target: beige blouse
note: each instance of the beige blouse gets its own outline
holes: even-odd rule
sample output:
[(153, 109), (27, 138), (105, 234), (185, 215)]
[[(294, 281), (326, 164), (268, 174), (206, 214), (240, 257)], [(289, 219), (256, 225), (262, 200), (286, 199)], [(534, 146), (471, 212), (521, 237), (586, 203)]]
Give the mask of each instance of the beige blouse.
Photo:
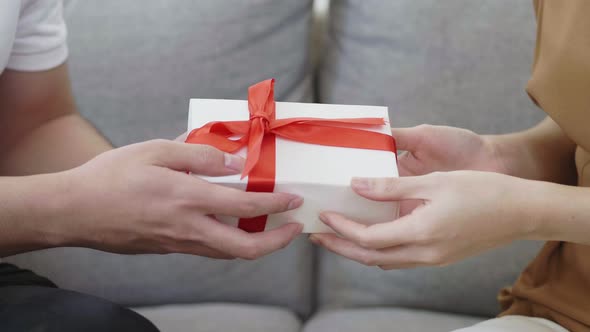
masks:
[[(527, 91), (533, 100), (551, 117), (578, 146), (575, 157), (579, 180), (579, 186), (590, 187), (590, 122), (590, 0), (534, 0), (538, 23), (537, 40), (532, 76), (527, 87)], [(590, 332), (590, 246), (561, 242), (549, 242), (523, 272), (512, 288), (503, 290), (499, 297), (505, 311), (502, 315), (516, 314), (548, 318), (556, 322), (573, 332)]]

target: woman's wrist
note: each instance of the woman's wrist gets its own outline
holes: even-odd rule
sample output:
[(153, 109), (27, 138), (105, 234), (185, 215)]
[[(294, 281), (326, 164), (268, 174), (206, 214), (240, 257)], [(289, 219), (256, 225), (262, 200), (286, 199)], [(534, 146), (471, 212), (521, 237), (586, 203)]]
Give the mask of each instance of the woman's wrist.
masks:
[(551, 119), (546, 119), (538, 125), (527, 130), (511, 134), (483, 136), (484, 140), (491, 146), (499, 165), (499, 172), (509, 175), (527, 179), (545, 181), (570, 185), (576, 184), (577, 174), (574, 161), (574, 155), (576, 146)]
[(525, 173), (527, 173), (526, 169), (523, 169), (523, 163), (530, 157), (526, 149), (523, 147), (522, 140), (517, 134), (507, 134), (505, 135), (484, 135), (482, 137), (491, 154), (494, 161), (494, 171), (500, 173), (512, 176), (526, 178)]
[(514, 205), (516, 217), (515, 221), (520, 224), (520, 238), (529, 240), (560, 241), (590, 245), (590, 208), (587, 203), (590, 199), (590, 188), (585, 188), (558, 184), (549, 182), (526, 180), (522, 179), (522, 186), (512, 198), (516, 204)]
[(544, 140), (540, 141), (537, 134), (531, 136), (531, 131), (510, 134), (482, 136), (494, 159), (494, 171), (515, 177), (512, 181), (516, 186), (511, 188), (508, 192), (508, 197), (503, 204), (509, 204), (512, 212), (510, 218), (516, 222), (514, 232), (517, 238), (521, 239), (551, 241), (561, 241), (590, 244), (590, 212), (590, 208), (586, 208), (590, 199), (590, 188), (583, 188), (572, 186), (575, 182), (570, 173), (576, 171), (573, 162), (573, 157), (566, 151), (557, 151)]
[(552, 193), (549, 185), (555, 185), (550, 183), (546, 182), (523, 179), (514, 179), (518, 184), (516, 190), (511, 190), (509, 202), (512, 206), (514, 213), (514, 222), (518, 225), (517, 229), (518, 239), (547, 241), (555, 239), (556, 234), (553, 234), (553, 231), (547, 221), (547, 210), (552, 204)]
[(590, 200), (590, 189), (586, 188), (553, 184), (547, 184), (548, 190), (548, 196), (552, 197), (550, 202), (542, 207), (542, 211), (540, 223), (542, 232), (541, 235), (548, 240), (561, 241), (590, 245), (590, 207), (587, 205)]

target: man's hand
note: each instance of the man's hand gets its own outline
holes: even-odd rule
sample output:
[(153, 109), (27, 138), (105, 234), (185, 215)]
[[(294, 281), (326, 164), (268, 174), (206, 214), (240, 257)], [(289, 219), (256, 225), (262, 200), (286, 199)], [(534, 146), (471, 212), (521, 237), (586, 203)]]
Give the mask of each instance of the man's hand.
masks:
[(368, 226), (356, 222), (336, 213), (324, 212), (320, 219), (342, 237), (332, 234), (313, 234), (310, 240), (338, 254), (367, 265), (380, 267), (384, 269), (405, 268), (429, 265), (445, 265), (492, 248), (506, 244), (517, 239), (538, 239), (547, 235), (539, 230), (539, 218), (542, 214), (541, 209), (552, 199), (546, 194), (545, 183), (521, 179), (490, 172), (456, 171), (443, 173), (439, 172), (421, 176), (375, 179), (356, 179), (353, 183), (353, 188), (360, 196), (379, 201), (420, 200), (425, 202), (410, 213), (396, 220)]
[(212, 184), (186, 172), (204, 175), (217, 176), (239, 173), (243, 166), (243, 159), (210, 147), (163, 140), (156, 140), (127, 146), (104, 153), (78, 168), (60, 174), (69, 191), (65, 199), (61, 199), (65, 206), (52, 222), (56, 227), (53, 231), (63, 235), (62, 245), (89, 247), (107, 251), (130, 254), (143, 253), (184, 253), (219, 258), (234, 258), (255, 259), (284, 247), (302, 231), (302, 225), (294, 223), (266, 232), (251, 234), (219, 222), (211, 215), (226, 215), (240, 217), (250, 217), (281, 212), (300, 207), (302, 199), (294, 195), (279, 193), (251, 193)]

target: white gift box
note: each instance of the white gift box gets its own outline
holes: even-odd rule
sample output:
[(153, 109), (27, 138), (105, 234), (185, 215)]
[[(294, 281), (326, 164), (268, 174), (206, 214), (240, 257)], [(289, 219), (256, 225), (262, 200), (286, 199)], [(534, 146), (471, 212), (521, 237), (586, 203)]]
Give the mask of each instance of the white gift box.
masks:
[[(390, 221), (396, 218), (398, 213), (398, 204), (393, 202), (377, 202), (366, 199), (356, 194), (350, 187), (352, 177), (398, 177), (398, 172), (395, 153), (386, 151), (315, 145), (276, 137), (276, 161), (275, 192), (283, 192), (295, 194), (304, 198), (304, 204), (298, 209), (268, 216), (266, 230), (294, 221), (303, 223), (303, 233), (320, 233), (333, 231), (319, 220), (319, 213), (323, 211), (331, 211), (340, 213), (356, 221), (367, 224)], [(387, 107), (276, 102), (276, 119), (299, 117), (309, 117), (330, 119), (339, 118), (385, 118), (385, 126), (351, 127), (391, 135)], [(188, 130), (192, 130), (214, 121), (241, 121), (249, 119), (248, 101), (243, 100), (190, 99)], [(248, 176), (240, 180), (240, 175), (218, 177), (202, 177), (210, 182), (245, 190), (248, 182)], [(216, 216), (220, 221), (237, 226), (238, 218), (224, 216)], [(248, 149), (244, 148), (236, 154), (246, 157)]]

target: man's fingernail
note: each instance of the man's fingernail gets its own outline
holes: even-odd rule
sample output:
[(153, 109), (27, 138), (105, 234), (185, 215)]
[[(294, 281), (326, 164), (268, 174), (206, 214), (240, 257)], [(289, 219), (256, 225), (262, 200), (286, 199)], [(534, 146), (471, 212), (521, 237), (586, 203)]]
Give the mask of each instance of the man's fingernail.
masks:
[(317, 245), (318, 243), (319, 245), (320, 241), (317, 237), (317, 236), (313, 234), (309, 236), (309, 240), (313, 243)]
[(303, 224), (298, 223), (297, 234), (299, 234), (303, 232), (304, 226)]
[(352, 179), (351, 184), (352, 188), (358, 191), (365, 191), (370, 189), (370, 183), (369, 179), (365, 178), (356, 178), (356, 177)]
[(320, 213), (319, 218), (323, 223), (327, 224), (329, 223), (329, 219), (328, 218), (324, 213)]
[(294, 229), (296, 234), (300, 234), (303, 230), (303, 224), (300, 223), (295, 221), (290, 220), (289, 223), (289, 225), (293, 225), (293, 229)]
[(224, 163), (226, 168), (236, 171), (242, 171), (244, 167), (245, 161), (244, 159), (238, 156), (232, 154), (226, 153), (225, 152), (224, 159)]
[(299, 197), (293, 199), (289, 202), (288, 207), (289, 210), (297, 208), (301, 206), (303, 202), (303, 198)]

